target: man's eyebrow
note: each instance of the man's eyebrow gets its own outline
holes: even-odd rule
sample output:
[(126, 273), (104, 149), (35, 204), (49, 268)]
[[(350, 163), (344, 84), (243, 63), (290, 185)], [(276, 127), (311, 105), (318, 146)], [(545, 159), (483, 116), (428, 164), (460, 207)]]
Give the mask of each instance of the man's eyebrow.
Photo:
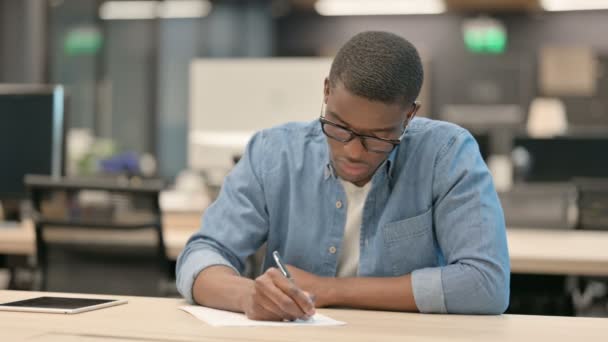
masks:
[[(349, 128), (350, 128), (350, 125), (342, 119), (340, 117), (337, 113), (328, 110), (327, 112), (337, 119), (339, 123)], [(393, 132), (395, 131), (395, 127), (388, 127), (384, 128), (376, 128), (367, 130), (367, 131), (372, 132)]]

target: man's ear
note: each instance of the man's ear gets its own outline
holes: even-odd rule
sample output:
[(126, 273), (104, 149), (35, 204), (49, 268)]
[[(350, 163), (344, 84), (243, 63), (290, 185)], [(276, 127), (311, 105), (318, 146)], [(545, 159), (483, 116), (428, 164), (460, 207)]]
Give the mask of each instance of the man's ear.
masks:
[(327, 100), (330, 92), (330, 83), (328, 78), (327, 76), (324, 80), (324, 95), (323, 100), (325, 104), (327, 104)]
[(413, 105), (413, 108), (409, 114), (407, 120), (408, 122), (416, 116), (421, 106), (421, 104), (419, 101), (415, 101)]
[(404, 130), (408, 125), (409, 125), (409, 123), (416, 115), (421, 106), (421, 103), (417, 101), (415, 101), (411, 110), (407, 115), (403, 125)]

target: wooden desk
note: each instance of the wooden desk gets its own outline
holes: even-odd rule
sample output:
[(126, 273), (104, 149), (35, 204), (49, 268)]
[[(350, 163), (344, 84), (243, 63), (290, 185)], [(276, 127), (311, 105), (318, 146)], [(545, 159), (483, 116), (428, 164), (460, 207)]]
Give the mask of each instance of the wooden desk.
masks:
[[(527, 228), (513, 228), (507, 230), (512, 272), (517, 273), (544, 274), (558, 274), (608, 276), (608, 232), (591, 231), (546, 230)], [(170, 259), (175, 260), (189, 238), (199, 227), (200, 213), (171, 213), (164, 215), (165, 246)], [(35, 251), (35, 240), (32, 223), (25, 223), (23, 229), (0, 229), (0, 254), (34, 255)], [(137, 242), (136, 236), (133, 240), (124, 240), (128, 242)]]
[[(484, 341), (533, 341), (570, 342), (578, 340), (587, 342), (596, 341), (605, 341), (608, 334), (608, 320), (599, 318), (585, 318), (512, 315), (486, 316), (433, 315), (355, 310), (322, 309), (318, 311), (348, 324), (344, 326), (326, 327), (240, 327), (211, 327), (177, 308), (185, 303), (178, 299), (135, 297), (103, 296), (129, 299), (128, 304), (75, 315), (0, 312), (0, 336), (3, 340), (62, 341), (125, 341), (129, 340), (152, 341), (363, 341)], [(0, 291), (0, 302), (30, 298), (50, 293)], [(64, 296), (76, 296), (73, 294), (53, 294)]]

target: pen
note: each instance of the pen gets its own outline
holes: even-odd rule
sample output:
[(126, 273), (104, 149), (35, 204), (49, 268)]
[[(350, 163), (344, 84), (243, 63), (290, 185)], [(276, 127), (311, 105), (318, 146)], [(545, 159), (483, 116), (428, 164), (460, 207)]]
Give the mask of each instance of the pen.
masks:
[(272, 253), (275, 263), (280, 270), (283, 275), (291, 282), (293, 282), (293, 280), (287, 268), (282, 261), (278, 251), (275, 251)]
[[(290, 283), (295, 285), (293, 281), (292, 277), (284, 263), (282, 261), (279, 253), (275, 250), (272, 254), (275, 263), (283, 275), (284, 276), (290, 281)], [(308, 294), (307, 296), (309, 301), (314, 304), (315, 299), (315, 295)]]

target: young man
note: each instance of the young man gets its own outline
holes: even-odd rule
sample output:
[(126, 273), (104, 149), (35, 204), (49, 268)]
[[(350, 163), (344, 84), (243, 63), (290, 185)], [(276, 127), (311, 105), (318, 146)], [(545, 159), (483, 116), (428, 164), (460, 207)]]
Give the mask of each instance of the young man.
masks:
[[(204, 212), (201, 230), (190, 239), (177, 264), (177, 286), (184, 298), (202, 305), (244, 313), (252, 319), (275, 320), (305, 318), (314, 314), (315, 308), (329, 306), (437, 313), (500, 314), (508, 307), (510, 271), (503, 214), (489, 173), (474, 139), (466, 130), (452, 124), (414, 117), (418, 108), (416, 101), (423, 79), (421, 62), (415, 47), (401, 37), (385, 32), (364, 32), (355, 36), (343, 46), (334, 59), (329, 76), (325, 81), (321, 118), (305, 125), (292, 123), (259, 132), (250, 141), (243, 157), (227, 177), (217, 201)], [(265, 242), (267, 246), (263, 275), (254, 280), (240, 277), (246, 259)], [(290, 282), (275, 267), (271, 253), (277, 250), (289, 268), (294, 281)]]

